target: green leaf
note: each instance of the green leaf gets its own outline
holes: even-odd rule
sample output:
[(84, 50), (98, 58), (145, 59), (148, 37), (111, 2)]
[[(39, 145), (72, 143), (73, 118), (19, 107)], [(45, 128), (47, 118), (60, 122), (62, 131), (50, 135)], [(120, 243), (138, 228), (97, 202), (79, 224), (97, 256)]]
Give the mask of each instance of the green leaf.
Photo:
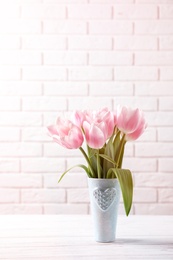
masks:
[(115, 153), (114, 149), (113, 140), (114, 135), (111, 136), (113, 137), (111, 137), (106, 145), (106, 147), (105, 152), (106, 150), (105, 154), (109, 156), (113, 159), (114, 159)]
[[(108, 156), (110, 159), (114, 160), (115, 155), (114, 151), (113, 142), (112, 144), (113, 138), (114, 137), (111, 137), (106, 145), (104, 155)], [(103, 168), (104, 176), (105, 176), (107, 172), (111, 167), (112, 169), (112, 162), (108, 161), (109, 160), (104, 159), (103, 164)]]
[(121, 138), (120, 137), (121, 133), (122, 132), (118, 131), (115, 138), (113, 142), (114, 152), (115, 156), (114, 154), (114, 159), (117, 163), (117, 161), (119, 154), (120, 144)]
[(123, 159), (124, 151), (124, 147), (126, 142), (125, 139), (125, 135), (124, 133), (121, 139), (120, 138), (117, 147), (116, 155), (115, 158), (116, 164), (117, 162), (117, 167), (120, 168), (121, 168)]
[(93, 177), (94, 179), (95, 175), (95, 172), (93, 168), (93, 166), (89, 158), (86, 153), (82, 147), (79, 148), (79, 149), (82, 153), (88, 164), (89, 171), (87, 172), (91, 172), (91, 177)]
[(76, 165), (70, 168), (63, 173), (60, 178), (58, 182), (59, 183), (65, 175), (65, 174), (71, 170), (76, 167), (80, 167), (80, 168), (84, 169), (90, 179), (92, 177), (88, 169), (85, 165), (79, 164), (80, 165)]
[(132, 205), (133, 193), (133, 181), (131, 171), (127, 169), (112, 168), (108, 170), (107, 178), (112, 175), (112, 171), (116, 177), (117, 177), (120, 184), (120, 186), (123, 198), (124, 206), (126, 213), (127, 217), (128, 216)]
[(121, 168), (122, 166), (123, 159), (125, 147), (126, 142), (124, 141), (122, 145), (122, 149), (121, 150), (118, 164), (118, 168)]
[[(105, 145), (100, 149), (99, 150), (99, 154), (105, 154), (106, 145)], [(104, 165), (104, 160), (101, 156), (100, 159), (100, 165), (103, 171)]]
[(98, 178), (102, 178), (103, 174), (102, 168), (100, 164), (100, 157), (98, 152), (97, 155), (97, 166)]
[(94, 173), (98, 172), (97, 171), (97, 160), (95, 155), (97, 151), (96, 149), (90, 148), (88, 145), (87, 147), (89, 160), (92, 166)]
[(109, 157), (109, 156), (101, 154), (99, 154), (99, 156), (105, 159), (109, 162), (113, 164), (115, 166), (116, 166), (116, 162)]

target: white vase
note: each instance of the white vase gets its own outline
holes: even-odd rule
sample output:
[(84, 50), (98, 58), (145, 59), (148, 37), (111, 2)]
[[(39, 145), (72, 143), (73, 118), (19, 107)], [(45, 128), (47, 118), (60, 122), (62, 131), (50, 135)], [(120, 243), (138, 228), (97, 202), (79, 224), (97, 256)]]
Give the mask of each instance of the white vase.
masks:
[(91, 212), (93, 221), (95, 240), (98, 242), (103, 242), (103, 243), (116, 241), (115, 240), (116, 234), (116, 229), (118, 212), (120, 197), (120, 188), (119, 183), (117, 179), (104, 179), (88, 178), (89, 193), (90, 197)]

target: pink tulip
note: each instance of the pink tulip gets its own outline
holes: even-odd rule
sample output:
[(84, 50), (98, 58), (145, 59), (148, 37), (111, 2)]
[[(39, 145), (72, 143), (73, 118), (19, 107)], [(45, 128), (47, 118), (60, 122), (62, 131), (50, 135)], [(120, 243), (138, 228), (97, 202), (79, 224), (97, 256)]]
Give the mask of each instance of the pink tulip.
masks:
[(56, 125), (52, 125), (47, 127), (48, 131), (48, 133), (53, 139), (56, 142), (62, 146), (67, 148), (70, 149), (76, 149), (82, 146), (82, 144), (84, 140), (83, 135), (81, 129), (68, 120), (63, 120), (63, 119), (59, 117), (57, 120)]
[(99, 111), (85, 111), (85, 120), (83, 123), (83, 127), (86, 139), (86, 141), (90, 148), (99, 149), (103, 147), (107, 140), (112, 134), (114, 129), (115, 123), (115, 118), (112, 112), (111, 112), (106, 108), (103, 109)]
[(141, 120), (139, 124), (137, 129), (133, 132), (129, 134), (126, 134), (126, 138), (125, 136), (126, 141), (132, 141), (138, 139), (142, 134), (146, 128), (147, 125), (146, 124), (144, 117), (141, 117)]
[(100, 122), (104, 122), (106, 126), (107, 132), (107, 138), (111, 137), (112, 134), (114, 129), (115, 123), (115, 118), (112, 112), (111, 112), (106, 108), (105, 108), (100, 111), (98, 113), (96, 117), (97, 117), (97, 121)]
[(102, 122), (99, 124), (90, 123), (86, 121), (84, 121), (83, 126), (84, 131), (85, 135), (86, 141), (89, 147), (96, 149), (99, 149), (103, 147), (107, 139), (107, 136), (105, 134), (106, 131), (104, 122)]
[(97, 112), (98, 111), (89, 112), (91, 111), (85, 111), (85, 119), (88, 123), (92, 124), (92, 123), (98, 126), (100, 123), (104, 123), (104, 134), (106, 137), (107, 140), (112, 134), (114, 129), (115, 123), (115, 118), (112, 112), (109, 111), (108, 108), (105, 108), (101, 110)]
[(117, 126), (121, 132), (122, 131), (125, 135), (126, 133), (126, 140), (134, 140), (138, 138), (143, 132), (146, 127), (146, 123), (142, 112), (138, 109), (133, 109), (135, 110), (126, 107), (122, 107), (117, 117)]
[(76, 125), (81, 128), (83, 123), (85, 119), (85, 113), (81, 111), (75, 111), (72, 115), (72, 122)]

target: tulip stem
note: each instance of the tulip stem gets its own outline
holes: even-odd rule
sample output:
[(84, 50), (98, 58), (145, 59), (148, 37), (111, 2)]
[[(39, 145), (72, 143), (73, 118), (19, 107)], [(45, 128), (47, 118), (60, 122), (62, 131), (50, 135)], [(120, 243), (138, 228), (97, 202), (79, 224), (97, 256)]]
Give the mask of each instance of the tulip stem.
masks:
[(97, 166), (98, 178), (102, 178), (101, 173), (100, 162), (99, 151), (97, 151)]
[(86, 153), (82, 147), (79, 148), (79, 149), (82, 153), (88, 164), (89, 168), (91, 172), (92, 177), (94, 178), (95, 176), (94, 171), (91, 164), (89, 159)]
[(117, 164), (118, 168), (121, 168), (122, 164), (122, 159), (124, 151), (125, 139), (125, 134), (123, 134), (122, 139), (121, 139), (118, 153), (119, 155), (118, 154)]

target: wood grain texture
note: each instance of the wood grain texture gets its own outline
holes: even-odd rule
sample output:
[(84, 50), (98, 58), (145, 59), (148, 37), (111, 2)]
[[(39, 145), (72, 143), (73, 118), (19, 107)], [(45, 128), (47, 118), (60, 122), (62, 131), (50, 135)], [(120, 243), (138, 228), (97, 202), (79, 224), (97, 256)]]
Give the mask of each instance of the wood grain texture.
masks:
[(117, 240), (113, 243), (98, 243), (94, 241), (93, 232), (92, 220), (90, 215), (63, 215), (19, 216), (14, 216), (0, 216), (0, 259), (31, 260), (39, 259), (48, 260), (59, 259), (57, 260), (88, 259), (100, 260), (115, 259), (121, 260), (130, 259), (156, 259), (160, 260), (173, 259), (173, 216), (129, 216), (128, 218), (124, 216), (119, 216), (117, 230)]

